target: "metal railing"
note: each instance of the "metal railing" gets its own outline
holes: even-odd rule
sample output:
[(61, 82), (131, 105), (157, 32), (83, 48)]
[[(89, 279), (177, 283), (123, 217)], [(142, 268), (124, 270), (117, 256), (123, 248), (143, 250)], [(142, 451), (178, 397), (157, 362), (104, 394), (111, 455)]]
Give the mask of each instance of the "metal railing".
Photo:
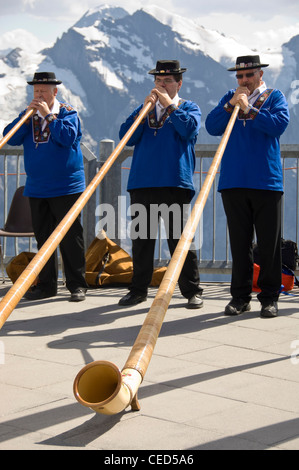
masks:
[[(115, 227), (113, 240), (130, 253), (131, 243), (128, 228), (130, 218), (128, 214), (129, 198), (126, 190), (126, 186), (133, 149), (126, 146), (83, 210), (82, 216), (86, 248), (91, 243), (95, 236), (102, 216), (101, 207), (107, 204), (115, 209)], [(225, 216), (220, 196), (217, 191), (218, 179), (217, 175), (205, 207), (200, 225), (194, 242), (198, 253), (200, 271), (204, 274), (231, 274), (231, 261), (229, 241)], [(283, 214), (282, 218), (283, 238), (295, 240), (299, 245), (299, 227), (298, 212), (299, 190), (299, 145), (281, 145), (285, 193), (283, 199)], [(3, 195), (2, 208), (0, 215), (0, 226), (3, 226), (7, 216), (12, 196), (16, 188), (25, 183), (25, 175), (23, 163), (23, 147), (11, 147), (7, 145), (0, 150), (0, 190)], [(84, 164), (87, 186), (98, 170), (114, 150), (114, 140), (102, 140), (100, 144), (99, 160), (83, 143), (81, 147), (84, 158)], [(217, 149), (217, 145), (196, 145), (197, 164), (194, 178), (196, 190), (199, 191)], [(170, 258), (166, 242), (163, 238), (163, 228), (161, 227), (160, 234), (156, 249), (156, 264), (166, 264)], [(5, 240), (2, 245), (6, 262), (20, 251), (24, 251), (24, 240), (17, 240), (14, 247), (14, 253), (8, 252)], [(29, 252), (35, 243), (30, 241)]]
[[(220, 195), (217, 190), (219, 174), (217, 175), (205, 207), (198, 232), (195, 246), (198, 250), (199, 266), (202, 274), (231, 274), (231, 260), (229, 240), (226, 220)], [(298, 202), (299, 198), (299, 144), (292, 145), (282, 145), (281, 150), (285, 191), (283, 199), (282, 232), (284, 238), (299, 242)], [(126, 147), (118, 159), (114, 167), (110, 170), (109, 177), (103, 183), (98, 201), (98, 205), (102, 202), (108, 203), (116, 207), (117, 201), (117, 194), (122, 194), (126, 187), (126, 180), (128, 176), (133, 149)], [(200, 190), (218, 146), (219, 145), (195, 145), (197, 162), (194, 180), (197, 192)], [(162, 244), (160, 238), (156, 252), (156, 263), (165, 264), (170, 259), (166, 243)], [(110, 140), (105, 140), (100, 142), (100, 165), (108, 158), (114, 147), (114, 142)], [(119, 240), (116, 236), (116, 241), (129, 251), (130, 247), (130, 242), (128, 238)], [(122, 192), (116, 191), (112, 188), (122, 188)]]

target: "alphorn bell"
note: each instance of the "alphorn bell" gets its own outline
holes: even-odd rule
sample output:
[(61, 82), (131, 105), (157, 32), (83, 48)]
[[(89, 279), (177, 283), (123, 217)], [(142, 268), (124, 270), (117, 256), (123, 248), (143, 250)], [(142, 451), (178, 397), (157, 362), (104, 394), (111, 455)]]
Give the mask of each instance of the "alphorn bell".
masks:
[(7, 133), (5, 137), (3, 137), (0, 141), (0, 149), (4, 146), (15, 133), (23, 124), (26, 120), (30, 118), (30, 117), (34, 112), (36, 110), (32, 109), (29, 109), (31, 110), (27, 111), (11, 130)]
[(31, 286), (44, 266), (51, 256), (94, 192), (121, 152), (141, 122), (148, 113), (153, 103), (148, 102), (141, 110), (137, 118), (106, 161), (91, 182), (59, 224), (22, 273), (11, 288), (3, 298), (0, 303), (0, 329), (23, 296)]
[(167, 310), (184, 263), (207, 199), (234, 124), (240, 107), (236, 105), (224, 133), (205, 180), (168, 267), (158, 290), (155, 298), (143, 324), (124, 367), (121, 372), (113, 363), (106, 361), (96, 361), (86, 365), (76, 376), (73, 386), (74, 395), (79, 403), (99, 413), (109, 415), (115, 414), (125, 410), (130, 404), (133, 411), (138, 411), (140, 407), (137, 397), (138, 388), (143, 380), (151, 358)]

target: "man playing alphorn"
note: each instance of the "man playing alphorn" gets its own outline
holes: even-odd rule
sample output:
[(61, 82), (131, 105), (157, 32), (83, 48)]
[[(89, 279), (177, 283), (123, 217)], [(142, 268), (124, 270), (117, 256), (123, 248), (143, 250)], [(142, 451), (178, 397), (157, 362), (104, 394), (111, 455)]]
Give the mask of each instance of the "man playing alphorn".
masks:
[(285, 97), (278, 89), (268, 89), (263, 79), (263, 68), (269, 65), (260, 63), (260, 56), (238, 56), (235, 66), (227, 70), (236, 72), (238, 87), (226, 93), (217, 106), (206, 118), (206, 129), (212, 135), (222, 135), (236, 103), (241, 107), (222, 159), (218, 189), (221, 193), (228, 224), (233, 264), (232, 270), (231, 289), (232, 299), (225, 309), (225, 315), (237, 315), (250, 309), (253, 274), (253, 255), (252, 244), (255, 229), (260, 256), (260, 272), (258, 284), (261, 291), (258, 295), (261, 305), (261, 317), (276, 317), (278, 310), (277, 302), (281, 288), (282, 263), (281, 258), (281, 200), (283, 192), (283, 181), (279, 139), (289, 123), (289, 112)]
[[(181, 100), (178, 94), (182, 85), (182, 74), (186, 71), (177, 60), (160, 60), (149, 73), (155, 77), (155, 86), (145, 100), (144, 105), (151, 101), (152, 107), (147, 117), (134, 133), (128, 144), (135, 147), (127, 188), (130, 194), (131, 206), (139, 205), (147, 211), (143, 222), (146, 227), (146, 236), (137, 236), (132, 239), (133, 269), (134, 273), (129, 293), (118, 302), (123, 306), (134, 305), (146, 300), (148, 287), (152, 278), (155, 243), (158, 224), (157, 217), (151, 217), (151, 207), (156, 206), (163, 206), (169, 209), (169, 217), (165, 225), (168, 245), (172, 256), (187, 218), (183, 211), (189, 206), (195, 192), (193, 181), (193, 177), (195, 166), (195, 155), (194, 146), (196, 142), (200, 126), (201, 113), (198, 105), (190, 101)], [(188, 299), (188, 308), (199, 308), (203, 306), (198, 267), (197, 257), (195, 251), (189, 250), (178, 282), (182, 295)], [(120, 139), (124, 136), (143, 106), (141, 104), (128, 118), (122, 125), (120, 129)], [(180, 216), (175, 218), (170, 209), (175, 206), (179, 209)], [(132, 217), (133, 224), (138, 214)]]
[[(33, 86), (34, 96), (27, 110), (4, 129), (4, 136), (14, 127), (22, 116), (30, 109), (36, 110), (35, 114), (22, 125), (7, 142), (11, 145), (23, 145), (25, 170), (27, 176), (24, 195), (29, 197), (31, 209), (33, 227), (39, 250), (59, 223), (69, 211), (85, 188), (85, 179), (82, 153), (80, 148), (81, 132), (80, 121), (76, 111), (72, 107), (57, 100), (57, 86), (63, 82), (56, 79), (55, 74), (51, 72), (37, 72), (28, 84)], [(85, 258), (84, 251), (83, 230), (79, 216), (60, 244), (66, 280), (66, 285), (71, 294), (70, 301), (84, 301), (87, 286), (85, 279)], [(54, 253), (39, 274), (38, 285), (24, 295), (29, 300), (39, 300), (57, 295), (57, 280), (58, 274), (56, 253)]]

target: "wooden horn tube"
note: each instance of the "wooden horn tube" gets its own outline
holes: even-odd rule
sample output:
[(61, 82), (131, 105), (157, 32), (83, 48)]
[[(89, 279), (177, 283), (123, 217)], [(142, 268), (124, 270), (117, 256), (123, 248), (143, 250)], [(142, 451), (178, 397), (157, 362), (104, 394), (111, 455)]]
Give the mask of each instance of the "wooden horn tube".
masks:
[(142, 381), (142, 377), (136, 369), (121, 372), (113, 363), (106, 361), (95, 361), (83, 367), (77, 375), (73, 385), (74, 394), (78, 402), (84, 406), (92, 409), (98, 413), (108, 415), (116, 414), (125, 409), (130, 403), (133, 409), (140, 410), (139, 404), (134, 405), (134, 397), (137, 397), (138, 388)]
[(19, 277), (11, 288), (3, 298), (0, 303), (0, 330), (15, 307), (33, 283), (44, 266), (56, 249), (61, 241), (88, 201), (97, 187), (111, 167), (141, 122), (148, 113), (152, 105), (149, 101), (141, 110), (137, 118), (130, 128), (90, 183), (78, 199), (74, 205), (65, 216)]
[(138, 388), (143, 380), (152, 356), (163, 322), (167, 310), (180, 274), (202, 213), (210, 190), (214, 180), (240, 107), (236, 106), (224, 133), (205, 180), (168, 267), (159, 288), (155, 298), (138, 335), (124, 367), (121, 373), (115, 365), (109, 362), (96, 361), (85, 366), (78, 374), (75, 379), (73, 388), (75, 397), (79, 403), (101, 414), (113, 414), (123, 411), (130, 405), (134, 411), (140, 409), (137, 397)]
[(3, 137), (0, 141), (0, 149), (4, 146), (15, 133), (24, 123), (28, 119), (29, 119), (32, 114), (33, 114), (35, 110), (33, 109), (29, 109), (31, 110), (27, 111), (11, 130), (7, 133), (5, 137)]

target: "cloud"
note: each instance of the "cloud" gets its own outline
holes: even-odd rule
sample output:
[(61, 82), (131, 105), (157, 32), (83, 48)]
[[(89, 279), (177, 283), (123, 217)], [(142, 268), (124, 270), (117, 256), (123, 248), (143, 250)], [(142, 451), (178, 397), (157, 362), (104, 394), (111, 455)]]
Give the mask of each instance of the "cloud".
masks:
[(61, 11), (65, 13), (66, 9), (73, 3), (68, 0), (62, 0), (60, 1), (54, 0), (50, 2), (45, 0), (10, 0), (8, 1), (2, 1), (3, 5), (1, 3), (1, 16), (8, 15), (24, 14), (33, 16), (38, 18), (52, 16), (50, 17), (59, 16)]
[[(294, 18), (298, 17), (298, 0), (268, 0), (264, 1), (256, 0), (244, 0), (241, 2), (234, 0), (213, 0), (208, 2), (205, 0), (189, 0), (185, 3), (180, 0), (165, 0), (161, 6), (161, 2), (153, 0), (108, 0), (107, 4), (120, 6), (131, 11), (141, 8), (146, 5), (155, 4), (170, 11), (186, 16), (200, 19), (202, 17), (216, 13), (223, 15), (232, 14), (239, 16), (245, 15), (252, 20), (265, 21), (274, 16), (287, 16), (290, 18)], [(1, 15), (16, 14), (16, 12), (28, 14), (39, 17), (68, 17), (76, 17), (85, 13), (89, 9), (101, 5), (101, 0), (65, 0), (23, 0), (1, 1)]]
[[(203, 0), (190, 0), (183, 2), (179, 0), (164, 0), (163, 5), (157, 0), (107, 0), (107, 4), (121, 7), (132, 13), (136, 10), (152, 5), (156, 5), (168, 11), (194, 20), (199, 24), (209, 29), (213, 29), (232, 37), (246, 46), (260, 50), (277, 47), (283, 42), (287, 41), (293, 36), (299, 33), (299, 19), (298, 0), (249, 0), (245, 0), (241, 2), (234, 0), (213, 0), (209, 1)], [(7, 1), (1, 0), (1, 14), (0, 21), (3, 32), (8, 31), (8, 18), (13, 29), (22, 27), (34, 33), (43, 40), (53, 40), (65, 31), (81, 18), (87, 10), (101, 5), (101, 0), (11, 0)]]
[[(180, 11), (179, 10), (187, 12), (200, 19), (201, 16), (212, 15), (216, 12), (223, 15), (233, 14), (239, 17), (245, 15), (252, 20), (264, 21), (276, 15), (288, 16), (291, 18), (298, 17), (298, 0), (263, 0), (243, 0), (242, 2), (234, 0), (214, 0), (210, 1), (202, 0), (188, 0), (188, 2), (181, 2), (181, 0), (172, 0), (167, 3), (172, 4), (176, 11)], [(230, 22), (233, 28), (235, 26)]]
[[(25, 14), (33, 17), (46, 19), (51, 18), (57, 18), (58, 21), (62, 19), (77, 20), (89, 9), (97, 6), (101, 3), (100, 0), (50, 0), (10, 0), (5, 2), (3, 6), (1, 4), (1, 15)], [(106, 2), (113, 5), (124, 3), (120, 1), (116, 2), (112, 1)]]
[(278, 15), (274, 15), (263, 20), (260, 18), (255, 20), (248, 14), (240, 15), (236, 13), (224, 13), (214, 12), (213, 14), (205, 16), (201, 16), (200, 20), (196, 20), (208, 29), (215, 29), (229, 37), (231, 36), (236, 40), (253, 49), (257, 49), (263, 51), (270, 48), (275, 49), (295, 35), (299, 34), (299, 16), (296, 24), (296, 17), (291, 19)]
[(1, 5), (1, 15), (10, 15), (18, 11), (18, 13), (23, 12), (24, 5), (24, 1), (20, 0), (12, 0), (8, 1), (8, 2), (4, 0)]
[(278, 48), (283, 44), (288, 42), (291, 38), (299, 34), (299, 22), (296, 24), (279, 28), (271, 28), (266, 31), (256, 31), (254, 35), (254, 41), (257, 48), (261, 48), (266, 45), (270, 45), (273, 49)]

